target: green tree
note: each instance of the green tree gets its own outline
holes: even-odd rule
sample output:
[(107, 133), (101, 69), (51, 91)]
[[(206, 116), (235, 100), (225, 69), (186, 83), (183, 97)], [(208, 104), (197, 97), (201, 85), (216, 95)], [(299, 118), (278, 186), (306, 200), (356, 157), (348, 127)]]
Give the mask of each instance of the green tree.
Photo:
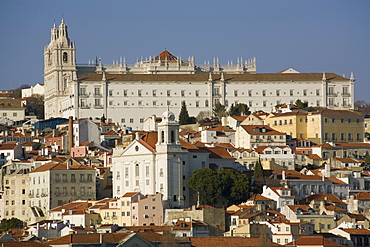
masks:
[(228, 204), (231, 205), (235, 204), (239, 204), (244, 201), (246, 201), (249, 197), (249, 191), (250, 187), (249, 184), (249, 180), (247, 176), (234, 170), (226, 169), (220, 169), (219, 171), (218, 169), (219, 178), (221, 185), (222, 196), (226, 199), (228, 200)]
[(234, 106), (234, 104), (232, 104), (229, 110), (229, 115), (232, 116), (244, 116), (250, 114), (249, 108), (248, 105), (247, 105), (243, 103), (239, 103)]
[[(221, 196), (228, 201), (227, 205), (238, 204), (249, 199), (249, 180), (247, 176), (238, 172), (234, 170), (226, 169), (221, 169), (216, 172), (208, 168), (202, 168), (194, 171), (188, 181), (188, 185), (199, 194), (200, 204), (206, 204), (214, 206), (217, 202), (217, 201)], [(198, 197), (198, 194), (195, 195)]]
[(299, 99), (296, 100), (294, 105), (297, 107), (301, 109), (304, 109), (308, 107), (308, 102), (303, 102)]
[(25, 222), (21, 221), (20, 219), (16, 218), (12, 217), (14, 218), (8, 219), (4, 219), (1, 221), (0, 228), (0, 232), (2, 233), (7, 231), (11, 229), (17, 229), (22, 228), (26, 225)]
[(365, 157), (364, 162), (365, 160), (365, 164), (370, 164), (370, 156), (368, 153)]
[(262, 192), (262, 188), (265, 183), (263, 171), (263, 169), (262, 165), (260, 161), (257, 161), (254, 167), (254, 174), (253, 172), (254, 182), (255, 192)]
[(220, 183), (217, 172), (216, 172), (209, 168), (200, 168), (202, 169), (195, 170), (190, 177), (188, 181), (188, 185), (195, 191), (200, 194), (195, 195), (197, 201), (199, 195), (199, 201), (200, 205), (205, 205), (203, 204), (214, 206), (217, 202), (218, 197), (221, 196)]
[(35, 94), (31, 96), (33, 97), (28, 97), (27, 100), (26, 111), (26, 115), (31, 116), (31, 115), (35, 115), (38, 119), (44, 119), (44, 97), (43, 95)]
[(226, 107), (219, 102), (217, 102), (213, 108), (213, 115), (219, 120), (217, 121), (221, 121), (222, 117), (228, 116), (227, 115)]
[(182, 101), (181, 112), (180, 110), (179, 119), (179, 124), (182, 125), (188, 124), (189, 120), (189, 114), (187, 109), (186, 102), (184, 101)]

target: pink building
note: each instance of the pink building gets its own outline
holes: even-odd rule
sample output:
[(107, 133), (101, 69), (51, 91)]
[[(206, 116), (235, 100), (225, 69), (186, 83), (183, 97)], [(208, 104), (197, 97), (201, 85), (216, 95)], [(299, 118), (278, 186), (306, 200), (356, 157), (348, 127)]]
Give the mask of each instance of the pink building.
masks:
[(162, 225), (164, 220), (163, 215), (163, 209), (162, 198), (163, 194), (158, 193), (157, 194), (144, 196), (135, 201), (133, 201), (131, 205), (132, 215), (132, 225), (135, 226), (158, 225)]

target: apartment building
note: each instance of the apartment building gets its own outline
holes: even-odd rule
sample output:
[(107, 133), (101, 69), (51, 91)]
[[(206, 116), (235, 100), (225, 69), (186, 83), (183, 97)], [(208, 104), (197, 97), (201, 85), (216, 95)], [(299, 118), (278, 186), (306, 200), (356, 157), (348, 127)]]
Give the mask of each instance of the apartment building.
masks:
[(84, 200), (94, 200), (96, 197), (96, 173), (95, 169), (85, 165), (75, 164), (71, 165), (70, 163), (65, 164), (61, 163), (49, 163), (32, 170), (29, 174), (29, 209), (30, 209), (28, 221), (32, 222), (48, 218), (47, 217), (47, 212), (51, 209), (69, 202), (74, 201), (79, 199)]

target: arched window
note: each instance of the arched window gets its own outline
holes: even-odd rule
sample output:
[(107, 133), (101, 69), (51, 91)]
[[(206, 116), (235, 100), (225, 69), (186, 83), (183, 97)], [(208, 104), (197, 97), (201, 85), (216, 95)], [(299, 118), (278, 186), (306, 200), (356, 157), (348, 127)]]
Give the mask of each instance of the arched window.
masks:
[(171, 130), (171, 143), (175, 143), (175, 134), (174, 130)]
[(138, 177), (139, 175), (139, 164), (136, 164), (135, 167), (135, 176)]
[(63, 55), (63, 62), (68, 62), (68, 57), (67, 52), (64, 52)]
[(205, 100), (205, 107), (208, 107), (209, 105), (209, 104), (208, 100)]
[(164, 143), (164, 131), (161, 131), (161, 142)]

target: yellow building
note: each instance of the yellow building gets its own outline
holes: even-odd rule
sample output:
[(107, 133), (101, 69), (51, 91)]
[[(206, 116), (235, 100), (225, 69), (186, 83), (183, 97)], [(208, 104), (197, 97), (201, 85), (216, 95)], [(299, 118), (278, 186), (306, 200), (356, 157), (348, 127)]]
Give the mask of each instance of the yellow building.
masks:
[(302, 111), (293, 111), (295, 112), (275, 113), (271, 113), (265, 120), (265, 124), (268, 125), (277, 130), (285, 133), (293, 138), (306, 138), (307, 136), (307, 122), (306, 124), (307, 113)]
[(361, 114), (356, 112), (345, 110), (332, 110), (326, 109), (320, 111), (308, 113), (307, 118), (307, 137), (310, 141), (318, 143), (331, 142), (364, 142), (364, 116)]
[(277, 130), (285, 133), (293, 138), (304, 138), (318, 144), (328, 142), (364, 142), (364, 116), (359, 113), (347, 110), (332, 110), (326, 109), (313, 112), (306, 112), (300, 111), (280, 113), (271, 113), (265, 120), (265, 124), (268, 125)]

